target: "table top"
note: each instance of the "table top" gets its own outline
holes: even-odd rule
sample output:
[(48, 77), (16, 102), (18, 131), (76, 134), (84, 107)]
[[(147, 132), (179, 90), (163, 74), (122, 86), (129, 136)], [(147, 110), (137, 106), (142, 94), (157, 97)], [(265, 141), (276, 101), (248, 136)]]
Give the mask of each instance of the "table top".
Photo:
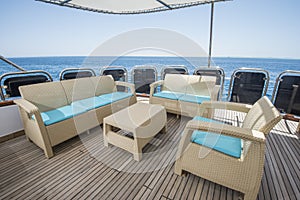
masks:
[(155, 105), (146, 103), (138, 102), (137, 103), (132, 105), (113, 114), (105, 118), (104, 119), (104, 123), (129, 131), (133, 132), (136, 128), (143, 126), (144, 126), (150, 123), (152, 118), (160, 114), (165, 114), (166, 112), (164, 107), (160, 105)]

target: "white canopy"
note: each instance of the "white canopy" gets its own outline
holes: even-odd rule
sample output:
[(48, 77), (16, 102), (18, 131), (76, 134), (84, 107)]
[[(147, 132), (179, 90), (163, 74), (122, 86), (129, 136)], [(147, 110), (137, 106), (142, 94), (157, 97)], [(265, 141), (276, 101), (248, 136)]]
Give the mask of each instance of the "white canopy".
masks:
[(229, 1), (227, 0), (36, 0), (38, 1), (74, 8), (91, 11), (96, 12), (114, 14), (138, 14), (154, 12), (169, 10), (176, 9), (193, 6), (210, 3), (224, 1)]

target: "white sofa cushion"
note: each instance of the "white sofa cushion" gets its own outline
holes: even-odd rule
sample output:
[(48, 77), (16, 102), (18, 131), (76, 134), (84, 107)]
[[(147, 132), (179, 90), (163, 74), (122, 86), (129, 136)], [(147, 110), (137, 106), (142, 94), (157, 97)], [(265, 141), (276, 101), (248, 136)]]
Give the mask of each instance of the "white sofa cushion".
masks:
[(185, 75), (171, 74), (166, 74), (162, 88), (162, 91), (168, 91), (172, 92), (185, 93), (186, 88), (188, 84), (189, 75)]
[(95, 96), (99, 96), (103, 94), (111, 93), (117, 90), (116, 89), (116, 88), (114, 80), (112, 76), (110, 75), (106, 75), (108, 76), (102, 76), (92, 77), (90, 78), (95, 88), (94, 94)]
[(61, 84), (60, 82), (51, 82), (47, 83), (43, 83), (30, 85), (22, 86), (18, 87), (21, 94), (22, 98), (32, 103), (38, 107), (41, 113), (42, 112), (43, 112), (58, 108), (64, 106), (68, 104), (68, 101), (66, 97), (64, 89)]

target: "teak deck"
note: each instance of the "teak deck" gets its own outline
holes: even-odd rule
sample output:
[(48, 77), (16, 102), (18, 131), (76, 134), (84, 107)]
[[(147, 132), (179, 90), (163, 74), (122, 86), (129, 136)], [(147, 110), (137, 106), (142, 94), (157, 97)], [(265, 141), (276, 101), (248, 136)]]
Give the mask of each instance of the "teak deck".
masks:
[[(174, 161), (181, 132), (190, 118), (181, 117), (177, 119), (175, 115), (168, 114), (168, 126), (167, 134), (158, 134), (143, 150), (143, 159), (139, 162), (134, 161), (131, 154), (116, 147), (107, 148), (103, 146), (102, 129), (98, 127), (90, 131), (61, 144), (54, 148), (55, 157), (49, 159), (45, 158), (42, 150), (21, 136), (12, 140), (0, 144), (0, 199), (120, 199), (243, 199), (243, 194), (190, 174), (180, 177), (173, 173)], [(267, 139), (267, 148), (264, 174), (258, 196), (258, 200), (269, 199), (300, 199), (300, 166), (299, 159), (300, 151), (299, 134), (295, 133), (297, 123), (283, 120), (272, 130)], [(233, 112), (219, 112), (215, 115), (217, 119), (237, 124), (237, 115), (239, 120), (243, 118), (242, 114)]]

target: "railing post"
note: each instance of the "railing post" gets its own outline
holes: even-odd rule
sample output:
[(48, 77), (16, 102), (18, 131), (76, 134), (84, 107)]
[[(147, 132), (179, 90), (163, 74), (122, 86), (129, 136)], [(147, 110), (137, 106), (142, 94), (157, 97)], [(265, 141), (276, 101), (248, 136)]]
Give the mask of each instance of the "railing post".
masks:
[(21, 71), (27, 71), (25, 69), (21, 67), (7, 59), (0, 55), (0, 59), (7, 63), (8, 64), (16, 68)]

